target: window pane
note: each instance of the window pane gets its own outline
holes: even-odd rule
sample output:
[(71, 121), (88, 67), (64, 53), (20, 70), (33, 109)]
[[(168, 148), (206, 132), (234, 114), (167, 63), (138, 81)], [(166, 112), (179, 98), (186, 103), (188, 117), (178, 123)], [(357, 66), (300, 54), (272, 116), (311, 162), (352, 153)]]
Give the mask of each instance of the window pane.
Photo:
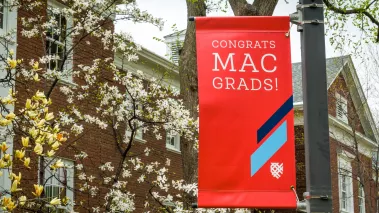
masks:
[(51, 198), (52, 188), (52, 186), (46, 186), (45, 189), (45, 195), (47, 198)]
[(53, 186), (52, 189), (52, 198), (58, 197), (59, 199), (59, 187), (57, 186)]
[(4, 22), (3, 24), (4, 20), (4, 0), (0, 0), (0, 5), (1, 3), (0, 10), (0, 28), (3, 29), (4, 27)]
[(61, 16), (61, 18), (60, 23), (61, 21), (60, 30), (60, 39), (59, 41), (63, 43), (64, 43), (66, 36), (67, 22), (65, 17), (63, 16)]
[(60, 41), (59, 31), (60, 29), (60, 15), (54, 15), (54, 18), (56, 22), (52, 33), (53, 33), (53, 39), (57, 41)]
[(54, 20), (54, 24), (52, 28), (47, 30), (47, 37), (51, 39), (53, 41), (47, 41), (46, 48), (47, 51), (50, 55), (59, 57), (59, 59), (55, 59), (50, 61), (48, 65), (48, 68), (52, 70), (61, 70), (63, 64), (63, 60), (65, 52), (65, 41), (67, 26), (67, 21), (65, 17), (60, 14), (53, 14), (50, 8), (49, 8), (47, 12), (48, 12), (48, 18), (49, 20), (53, 19)]
[[(51, 56), (55, 56), (57, 52), (57, 50), (58, 48), (56, 43), (54, 42), (50, 42), (50, 51), (49, 51)], [(57, 69), (57, 64), (56, 59), (51, 59), (49, 64), (49, 68), (52, 70)]]
[(57, 57), (59, 57), (59, 59), (57, 59), (57, 70), (62, 70), (63, 66), (62, 68), (62, 64), (64, 56), (64, 47), (61, 45), (57, 45), (58, 50), (57, 51)]
[(346, 192), (346, 176), (343, 175), (342, 178), (342, 185), (341, 183), (342, 190)]
[(58, 44), (57, 46), (56, 42), (50, 42), (50, 54), (52, 55), (56, 55), (58, 52)]
[(347, 202), (346, 193), (344, 192), (342, 192), (342, 199), (341, 197), (342, 201), (342, 208), (345, 209), (347, 208)]

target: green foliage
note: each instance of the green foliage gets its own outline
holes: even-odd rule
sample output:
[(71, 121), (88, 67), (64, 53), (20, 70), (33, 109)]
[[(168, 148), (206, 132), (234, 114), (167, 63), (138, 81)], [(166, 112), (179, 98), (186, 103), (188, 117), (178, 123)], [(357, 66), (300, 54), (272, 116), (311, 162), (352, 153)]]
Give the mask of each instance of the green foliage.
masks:
[(325, 10), (326, 32), (329, 36), (330, 42), (337, 50), (343, 50), (346, 48), (354, 50), (354, 53), (361, 53), (363, 44), (376, 43), (378, 38), (378, 26), (376, 22), (379, 20), (379, 15), (378, 11), (379, 7), (379, 1), (375, 0), (330, 0), (325, 2), (329, 2), (331, 5), (326, 4), (327, 6)]
[(207, 0), (206, 2), (207, 12), (220, 11), (224, 13), (226, 13), (229, 7), (228, 1), (226, 0)]

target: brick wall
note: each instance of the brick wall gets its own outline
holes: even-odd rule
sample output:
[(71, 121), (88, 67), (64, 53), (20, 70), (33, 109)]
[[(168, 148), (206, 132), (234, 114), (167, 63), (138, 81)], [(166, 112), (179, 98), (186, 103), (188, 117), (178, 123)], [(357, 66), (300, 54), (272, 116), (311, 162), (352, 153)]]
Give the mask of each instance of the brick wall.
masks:
[[(328, 110), (329, 114), (335, 117), (336, 117), (336, 99), (335, 94), (337, 93), (339, 94), (346, 99), (347, 99), (348, 105), (348, 112), (347, 112), (349, 120), (349, 125), (351, 126), (354, 122), (355, 124), (355, 128), (356, 130), (364, 135), (365, 133), (356, 111), (356, 106), (354, 106), (350, 93), (347, 87), (346, 82), (343, 77), (341, 73), (340, 73), (335, 80), (328, 90), (328, 103), (329, 107)], [(357, 106), (359, 108), (363, 106)]]
[[(99, 187), (102, 180), (98, 167), (101, 163), (112, 162), (115, 167), (119, 164), (120, 154), (114, 141), (114, 137), (110, 128), (103, 130), (99, 129), (97, 126), (84, 124), (85, 132), (83, 136), (79, 138), (71, 137), (69, 141), (57, 151), (58, 156), (73, 160), (77, 150), (84, 150), (90, 157), (83, 162), (87, 175), (92, 175), (96, 177), (95, 181)], [(171, 159), (171, 163), (168, 176), (174, 179), (182, 179), (182, 164), (181, 155), (167, 150), (165, 143), (165, 132), (161, 131), (162, 139), (158, 141), (151, 132), (144, 133), (143, 138), (146, 142), (145, 143), (135, 142), (131, 150), (134, 155), (138, 155), (145, 162), (158, 162), (163, 165), (167, 158)], [(46, 7), (42, 7), (40, 11), (31, 12), (20, 9), (18, 12), (18, 40), (17, 57), (25, 59), (37, 59), (44, 55), (44, 45), (40, 37), (30, 39), (26, 38), (21, 35), (21, 18), (35, 17), (38, 14), (45, 14)], [(113, 52), (103, 49), (101, 39), (89, 36), (78, 45), (74, 52), (74, 67), (80, 64), (92, 64), (93, 59), (110, 57), (113, 58)], [(47, 91), (53, 82), (41, 80), (39, 84), (23, 84), (21, 77), (16, 84), (16, 89), (18, 93), (18, 100), (21, 101), (15, 105), (16, 111), (23, 107), (26, 99), (31, 97), (36, 90)], [(30, 164), (33, 170), (26, 170), (20, 167), (20, 162), (16, 163), (14, 167), (15, 172), (21, 171), (23, 174), (23, 183), (24, 192), (32, 191), (33, 184), (38, 183), (38, 174), (35, 168), (38, 168), (38, 158), (32, 151), (28, 151), (26, 155), (31, 157), (32, 161)], [(135, 193), (137, 212), (142, 212), (144, 201), (148, 197), (149, 185), (136, 183), (136, 179), (140, 176), (138, 172), (133, 172), (133, 176), (128, 183), (128, 187), (132, 193)], [(100, 188), (101, 194), (95, 197), (90, 197), (86, 194), (77, 191), (82, 183), (76, 176), (74, 181), (76, 190), (74, 197), (77, 204), (84, 202), (89, 206), (98, 206), (103, 204), (104, 198), (104, 193), (108, 191), (108, 187), (100, 187)], [(65, 108), (67, 105), (64, 96), (59, 90), (59, 88), (55, 88), (51, 96), (53, 104), (50, 110), (55, 111)], [(94, 114), (95, 108), (90, 100), (85, 100), (75, 105), (85, 114)], [(21, 149), (21, 141), (19, 136), (16, 136), (14, 141), (15, 149)], [(152, 150), (149, 156), (144, 156), (143, 151), (147, 145)], [(80, 85), (84, 80), (76, 77), (73, 82)], [(75, 210), (81, 212), (87, 211), (77, 206)], [(111, 30), (113, 25), (109, 24), (105, 26)], [(87, 45), (85, 41), (89, 41), (92, 45)], [(73, 43), (78, 42), (78, 38), (75, 38)], [(103, 77), (106, 78), (107, 74), (103, 72)], [(33, 197), (29, 192), (28, 197)], [(150, 208), (155, 208), (153, 203)], [(79, 173), (75, 168), (75, 174)]]

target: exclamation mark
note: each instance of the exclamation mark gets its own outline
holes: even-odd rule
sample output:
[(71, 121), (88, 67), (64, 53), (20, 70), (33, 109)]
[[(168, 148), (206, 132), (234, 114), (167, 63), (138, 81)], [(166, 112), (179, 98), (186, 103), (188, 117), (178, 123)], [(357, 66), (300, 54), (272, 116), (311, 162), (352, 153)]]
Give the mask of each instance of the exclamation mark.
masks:
[(276, 87), (276, 91), (278, 91), (278, 78), (275, 78)]

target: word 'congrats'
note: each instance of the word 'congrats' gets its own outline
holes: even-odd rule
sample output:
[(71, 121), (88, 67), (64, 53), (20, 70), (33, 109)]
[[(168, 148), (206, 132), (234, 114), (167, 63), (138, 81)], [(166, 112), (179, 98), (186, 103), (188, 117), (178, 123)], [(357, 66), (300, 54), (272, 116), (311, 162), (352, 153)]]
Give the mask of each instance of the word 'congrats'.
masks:
[[(218, 90), (222, 89), (229, 90), (247, 90), (256, 91), (260, 90), (269, 91), (278, 91), (278, 79), (274, 74), (277, 70), (276, 62), (277, 58), (275, 54), (271, 53), (258, 51), (257, 53), (238, 53), (230, 52), (227, 54), (212, 53), (213, 61), (213, 72), (225, 71), (229, 71), (231, 75), (229, 76), (218, 76), (213, 78), (212, 82), (213, 88)], [(263, 49), (271, 49), (275, 48), (275, 41), (269, 41), (267, 46), (262, 44)], [(227, 45), (220, 45), (221, 42), (212, 41), (212, 47), (216, 49)], [(240, 44), (237, 42), (236, 48), (250, 47), (245, 42)], [(249, 77), (244, 77), (240, 75), (243, 73), (255, 73), (254, 77), (250, 74)], [(228, 47), (235, 47), (233, 44)], [(232, 73), (240, 73), (237, 75)]]

